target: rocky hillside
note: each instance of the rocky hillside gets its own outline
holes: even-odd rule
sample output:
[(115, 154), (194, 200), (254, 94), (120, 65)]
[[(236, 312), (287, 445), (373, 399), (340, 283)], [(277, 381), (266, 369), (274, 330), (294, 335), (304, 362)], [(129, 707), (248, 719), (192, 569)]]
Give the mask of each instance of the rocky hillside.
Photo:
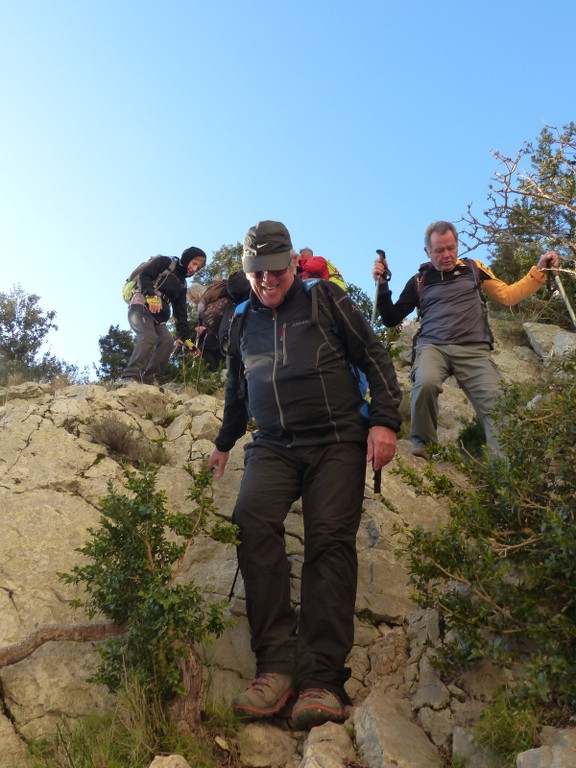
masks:
[[(67, 605), (75, 591), (57, 577), (78, 562), (77, 548), (85, 542), (88, 528), (99, 523), (99, 499), (105, 495), (110, 481), (119, 489), (125, 480), (120, 460), (102, 441), (103, 429), (112, 422), (130, 427), (131, 442), (125, 450), (164, 451), (164, 462), (157, 479), (172, 508), (185, 509), (189, 478), (183, 467), (208, 455), (222, 415), (222, 402), (219, 398), (133, 384), (115, 391), (97, 384), (57, 389), (31, 383), (0, 389), (0, 509), (4, 529), (0, 544), (0, 648), (16, 643), (40, 625), (86, 622)], [(347, 688), (353, 703), (346, 726), (328, 724), (307, 734), (290, 732), (285, 723), (250, 724), (241, 729), (237, 746), (245, 766), (268, 766), (340, 768), (346, 762), (369, 767), (437, 768), (452, 751), (469, 759), (468, 766), (497, 765), (474, 744), (469, 730), (484, 702), (505, 678), (486, 666), (445, 687), (428, 661), (440, 631), (436, 615), (415, 610), (406, 568), (396, 555), (398, 526), (436, 526), (448, 518), (445, 507), (433, 500), (417, 498), (390, 466), (383, 473), (382, 494), (373, 494), (371, 472), (367, 472), (363, 518), (358, 540), (360, 572), (355, 643), (349, 662), (353, 672)], [(51, 731), (62, 717), (71, 719), (113, 707), (112, 697), (103, 689), (86, 681), (96, 666), (94, 643), (48, 642), (20, 662), (0, 669), (0, 768), (25, 765), (24, 741)], [(235, 622), (216, 643), (202, 650), (208, 700), (227, 703), (254, 673), (240, 579), (228, 609)], [(520, 332), (514, 323), (494, 325), (497, 338), (496, 360), (508, 381), (541, 376), (542, 360), (575, 344), (574, 337), (547, 326), (527, 326)], [(228, 597), (237, 570), (234, 548), (208, 539), (196, 542), (185, 575), (217, 600)], [(547, 745), (526, 755), (522, 766), (575, 766), (567, 757), (576, 751), (576, 734), (549, 732)], [(459, 389), (449, 380), (442, 398), (440, 438), (445, 442), (453, 440), (472, 411)], [(229, 517), (242, 473), (242, 444), (233, 450), (225, 477), (214, 485), (219, 513)], [(296, 503), (287, 522), (287, 545), (292, 558), (294, 597), (297, 601), (303, 537), (300, 509)], [(398, 454), (413, 468), (423, 465), (411, 455), (409, 443), (401, 439)], [(408, 365), (401, 359), (397, 368), (403, 388), (408, 389)]]

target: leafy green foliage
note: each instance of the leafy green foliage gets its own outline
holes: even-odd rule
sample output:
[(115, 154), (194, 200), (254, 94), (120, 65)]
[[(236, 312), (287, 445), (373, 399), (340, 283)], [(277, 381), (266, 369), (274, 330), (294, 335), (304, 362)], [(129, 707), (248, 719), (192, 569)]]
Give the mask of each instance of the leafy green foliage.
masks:
[(47, 352), (41, 353), (41, 349), (50, 331), (58, 328), (54, 321), (56, 316), (55, 310), (44, 312), (39, 305), (40, 297), (33, 294), (27, 295), (21, 286), (16, 285), (7, 293), (0, 292), (0, 381), (7, 383), (18, 382), (26, 380), (50, 382), (62, 377), (67, 378), (70, 382), (84, 380), (77, 367), (58, 359)]
[(458, 442), (462, 447), (463, 452), (472, 457), (479, 458), (482, 456), (486, 440), (485, 431), (477, 417), (470, 420), (463, 420), (463, 425), (458, 437)]
[(52, 329), (57, 330), (57, 326), (54, 322), (56, 311), (43, 312), (39, 305), (39, 297), (33, 294), (27, 295), (20, 285), (13, 287), (9, 294), (0, 293), (0, 350), (2, 357), (8, 360), (18, 360), (28, 366), (32, 366), (47, 335)]
[(213, 255), (208, 265), (202, 269), (198, 275), (197, 282), (206, 285), (214, 281), (228, 278), (233, 273), (242, 269), (242, 257), (243, 247), (239, 241), (236, 245), (222, 245)]
[(347, 287), (347, 291), (353, 301), (360, 310), (368, 322), (371, 324), (376, 335), (379, 339), (387, 348), (392, 358), (400, 354), (395, 342), (399, 339), (400, 333), (400, 327), (394, 328), (387, 328), (382, 322), (379, 313), (376, 313), (373, 323), (373, 301), (369, 297), (367, 293), (350, 282)]
[(121, 687), (126, 676), (138, 679), (143, 685), (152, 685), (163, 700), (182, 692), (178, 660), (187, 657), (187, 644), (203, 641), (220, 634), (224, 630), (223, 603), (208, 603), (194, 583), (182, 583), (178, 578), (195, 536), (208, 532), (220, 541), (235, 543), (235, 527), (218, 524), (208, 531), (208, 524), (215, 512), (211, 489), (212, 475), (203, 468), (197, 472), (189, 471), (193, 481), (187, 497), (193, 504), (193, 513), (167, 511), (165, 492), (156, 490), (156, 471), (147, 468), (141, 475), (128, 471), (126, 487), (132, 495), (117, 493), (110, 482), (107, 496), (101, 500), (102, 512), (99, 529), (89, 529), (90, 539), (79, 551), (87, 562), (75, 566), (70, 573), (60, 575), (64, 582), (83, 585), (87, 598), (73, 602), (76, 607), (83, 606), (91, 618), (101, 612), (114, 623), (126, 626), (126, 633), (101, 647), (102, 662), (95, 679), (115, 691)]
[(199, 393), (212, 395), (223, 389), (224, 385), (223, 371), (225, 366), (223, 360), (218, 370), (213, 371), (204, 359), (183, 348), (180, 354), (175, 354), (171, 360), (164, 377), (173, 382), (180, 384), (185, 387), (189, 386), (194, 388)]
[[(504, 457), (458, 465), (467, 476), (471, 487), (461, 488), (429, 466), (422, 477), (399, 468), (405, 478), (420, 493), (445, 496), (451, 501), (451, 520), (436, 533), (418, 528), (406, 533), (406, 551), (419, 605), (438, 609), (447, 630), (437, 661), (446, 671), (485, 657), (505, 666), (521, 660), (524, 674), (517, 684), (522, 696), (540, 703), (557, 702), (576, 710), (576, 669), (573, 662), (576, 651), (576, 528), (575, 523), (576, 509), (576, 388), (573, 365), (567, 365), (550, 379), (546, 387), (536, 393), (518, 385), (510, 387), (499, 404), (500, 442)], [(451, 458), (458, 463), (455, 450)]]
[(134, 333), (130, 330), (121, 330), (118, 325), (114, 326), (110, 325), (106, 335), (99, 337), (100, 359), (100, 367), (96, 369), (99, 380), (104, 381), (112, 381), (120, 377), (129, 360), (134, 347)]
[[(464, 219), (465, 228), (463, 235), (468, 242), (468, 251), (486, 245), (491, 253), (491, 265), (498, 277), (511, 284), (526, 274), (544, 252), (555, 248), (564, 260), (562, 267), (573, 277), (576, 273), (576, 176), (574, 170), (576, 162), (576, 124), (572, 121), (560, 129), (546, 127), (542, 130), (535, 145), (526, 141), (513, 159), (495, 151), (495, 156), (500, 163), (500, 170), (495, 173), (488, 197), (489, 203), (482, 220), (477, 219), (470, 207)], [(530, 315), (572, 328), (565, 303), (555, 294), (548, 296), (540, 290), (537, 295), (522, 302), (523, 310)], [(572, 308), (576, 299), (576, 280), (567, 280), (565, 288)]]

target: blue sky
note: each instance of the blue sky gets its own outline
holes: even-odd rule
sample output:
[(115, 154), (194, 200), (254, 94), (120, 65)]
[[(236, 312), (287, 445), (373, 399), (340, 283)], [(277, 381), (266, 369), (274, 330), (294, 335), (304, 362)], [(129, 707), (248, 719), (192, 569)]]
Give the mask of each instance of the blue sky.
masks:
[(423, 259), (423, 230), (433, 219), (459, 220), (471, 202), (479, 215), (486, 201), (490, 179), (499, 167), (492, 150), (514, 155), (526, 140), (535, 141), (545, 124), (559, 127), (576, 119), (575, 50), (576, 6), (572, 0), (485, 0), (477, 2), (358, 0), (211, 0), (0, 0), (0, 206), (1, 292), (19, 283), (27, 293), (39, 294), (42, 309), (56, 311), (59, 330), (49, 335), (50, 353), (82, 368), (99, 362), (98, 338), (112, 325), (129, 328), (120, 292), (124, 278), (138, 262), (154, 254), (178, 255), (192, 244), (211, 254), (223, 245), (241, 241), (248, 228), (262, 218), (284, 221), (297, 248), (307, 245), (336, 263), (347, 280), (374, 294), (370, 271), (377, 247), (386, 250), (393, 274), (392, 287), (396, 296)]

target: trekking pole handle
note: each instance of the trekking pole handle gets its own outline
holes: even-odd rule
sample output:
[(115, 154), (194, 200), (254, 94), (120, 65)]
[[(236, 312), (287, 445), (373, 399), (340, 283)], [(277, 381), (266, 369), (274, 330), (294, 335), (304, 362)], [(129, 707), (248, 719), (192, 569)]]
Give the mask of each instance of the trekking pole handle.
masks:
[[(380, 280), (377, 276), (375, 282), (375, 295), (373, 304), (373, 308), (371, 320), (371, 324), (373, 328), (375, 327), (377, 318), (377, 304)], [(386, 256), (384, 250), (380, 249), (376, 249), (377, 254), (380, 262), (384, 264), (386, 263)], [(390, 280), (392, 276), (390, 271), (386, 265), (385, 271), (383, 276), (387, 282)]]
[[(386, 263), (386, 255), (384, 250), (380, 249), (375, 249), (379, 259), (382, 263)], [(388, 281), (392, 278), (392, 274), (386, 265), (384, 274), (384, 278)]]
[(546, 276), (546, 280), (547, 288), (550, 292), (551, 291), (553, 290), (553, 275), (551, 270), (550, 272), (550, 268), (552, 260), (549, 256), (546, 262), (546, 267), (547, 267), (549, 271), (547, 271)]
[[(377, 470), (373, 469), (373, 489), (375, 494), (381, 494), (381, 469)], [(376, 324), (377, 314), (377, 303), (379, 287), (379, 279), (375, 279), (375, 289), (376, 291), (373, 305), (372, 322), (372, 327), (374, 328)], [(386, 263), (386, 256), (384, 250), (380, 249), (375, 249), (380, 261), (384, 264)], [(389, 281), (392, 276), (390, 271), (386, 266), (384, 274), (385, 279)]]

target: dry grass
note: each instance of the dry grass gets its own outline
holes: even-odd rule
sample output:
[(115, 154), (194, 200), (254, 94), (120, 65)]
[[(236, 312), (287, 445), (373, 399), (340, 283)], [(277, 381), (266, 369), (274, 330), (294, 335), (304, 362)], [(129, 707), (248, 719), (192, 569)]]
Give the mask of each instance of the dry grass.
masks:
[(89, 427), (89, 433), (96, 442), (107, 447), (114, 454), (127, 459), (132, 463), (137, 464), (142, 463), (160, 465), (168, 464), (168, 455), (161, 441), (151, 441), (133, 427), (119, 420), (116, 416), (109, 415), (101, 417)]

